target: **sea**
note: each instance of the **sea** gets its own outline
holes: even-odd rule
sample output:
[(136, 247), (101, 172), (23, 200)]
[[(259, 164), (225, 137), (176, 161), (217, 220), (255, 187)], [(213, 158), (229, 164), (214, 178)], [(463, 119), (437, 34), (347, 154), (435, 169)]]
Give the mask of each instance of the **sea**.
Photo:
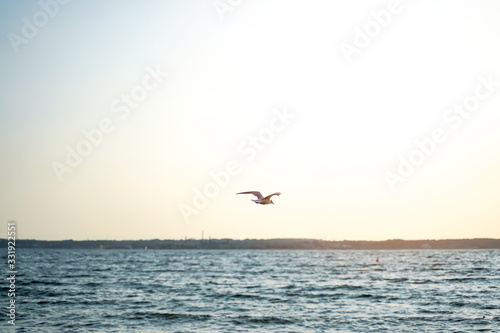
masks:
[[(500, 332), (500, 250), (320, 250), (78, 250), (56, 249), (17, 249), (16, 304), (15, 326), (8, 323), (8, 281), (3, 277), (0, 331), (6, 332), (229, 332)], [(7, 261), (6, 254), (1, 255), (2, 260)]]

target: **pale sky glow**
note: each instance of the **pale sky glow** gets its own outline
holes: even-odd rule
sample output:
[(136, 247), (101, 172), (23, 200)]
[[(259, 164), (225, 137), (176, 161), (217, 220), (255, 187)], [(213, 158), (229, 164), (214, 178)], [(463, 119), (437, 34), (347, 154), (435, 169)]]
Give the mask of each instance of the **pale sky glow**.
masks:
[[(18, 238), (55, 239), (170, 239), (207, 237), (218, 238), (312, 238), (336, 240), (430, 239), (500, 237), (500, 26), (498, 1), (400, 1), (398, 13), (391, 15), (390, 22), (348, 59), (340, 46), (343, 41), (355, 47), (356, 31), (375, 20), (370, 12), (386, 11), (391, 1), (245, 1), (219, 16), (213, 1), (178, 1), (75, 1), (58, 5), (58, 12), (25, 43), (13, 45), (9, 32), (22, 37), (23, 16), (30, 20), (43, 8), (35, 1), (0, 5), (1, 54), (0, 72), (0, 222), (18, 221)], [(114, 128), (74, 167), (67, 166), (67, 147), (74, 150), (87, 139), (82, 132), (98, 129), (104, 118)], [(401, 157), (407, 160), (418, 148), (415, 141), (430, 140), (435, 129), (442, 129), (446, 140), (436, 145), (424, 159), (407, 177), (398, 173)], [(234, 160), (239, 169), (203, 208), (193, 206), (194, 193), (214, 181), (209, 173), (221, 173)], [(468, 101), (477, 101), (477, 107), (454, 128), (443, 116), (448, 109)], [(273, 198), (275, 205), (262, 206), (234, 193), (253, 190), (283, 195)], [(253, 149), (250, 138), (272, 132), (273, 138)], [(131, 107), (122, 96), (143, 92), (144, 98)], [(405, 181), (390, 185), (386, 178), (388, 172)], [(58, 176), (53, 163), (73, 169)], [(127, 117), (113, 109), (113, 105), (129, 108)], [(183, 216), (181, 209), (188, 206), (198, 215)], [(290, 118), (279, 118), (286, 109)], [(6, 227), (0, 231), (0, 237), (6, 237)]]

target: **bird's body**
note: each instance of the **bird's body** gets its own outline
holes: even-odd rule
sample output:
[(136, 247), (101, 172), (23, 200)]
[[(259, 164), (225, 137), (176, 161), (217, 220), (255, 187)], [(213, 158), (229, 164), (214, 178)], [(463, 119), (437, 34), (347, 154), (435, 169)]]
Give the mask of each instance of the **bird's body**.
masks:
[(252, 194), (258, 198), (256, 199), (250, 199), (257, 204), (265, 205), (270, 204), (274, 204), (274, 203), (271, 199), (271, 197), (275, 195), (279, 196), (282, 193), (278, 192), (274, 193), (265, 197), (259, 192), (257, 191), (247, 191), (249, 192), (245, 192), (235, 193), (238, 194)]

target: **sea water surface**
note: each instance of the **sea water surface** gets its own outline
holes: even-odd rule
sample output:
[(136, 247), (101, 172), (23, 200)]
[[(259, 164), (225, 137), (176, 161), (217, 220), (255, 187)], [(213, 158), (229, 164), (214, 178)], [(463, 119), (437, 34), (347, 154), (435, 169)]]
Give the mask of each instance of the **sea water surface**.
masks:
[[(81, 250), (19, 249), (17, 255), (16, 332), (278, 332), (500, 332), (500, 250), (395, 250), (388, 251), (234, 250)], [(3, 301), (0, 331), (8, 330), (6, 305)], [(6, 283), (2, 283), (2, 293), (7, 294)]]

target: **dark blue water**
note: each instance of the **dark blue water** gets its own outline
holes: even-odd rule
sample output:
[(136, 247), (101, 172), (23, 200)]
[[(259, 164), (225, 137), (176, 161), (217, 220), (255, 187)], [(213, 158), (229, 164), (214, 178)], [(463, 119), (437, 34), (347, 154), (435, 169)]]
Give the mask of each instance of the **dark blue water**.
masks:
[[(80, 250), (18, 249), (17, 303), (16, 332), (343, 332), (500, 332), (500, 250), (340, 251), (291, 251), (141, 250)], [(5, 307), (7, 301), (7, 283), (3, 283), (1, 332), (9, 332)]]

